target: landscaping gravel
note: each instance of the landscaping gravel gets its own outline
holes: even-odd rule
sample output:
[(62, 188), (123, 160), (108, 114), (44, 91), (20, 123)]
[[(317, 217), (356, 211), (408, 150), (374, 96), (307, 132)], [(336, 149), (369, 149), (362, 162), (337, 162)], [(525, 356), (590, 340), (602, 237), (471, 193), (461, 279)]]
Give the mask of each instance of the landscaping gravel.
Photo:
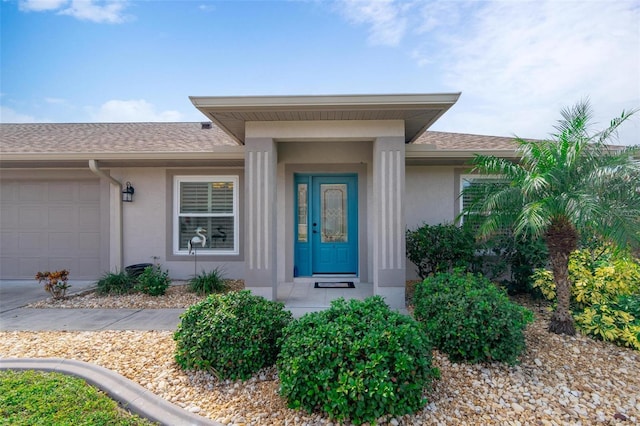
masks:
[[(640, 424), (640, 353), (582, 336), (570, 337), (551, 334), (546, 331), (549, 312), (545, 307), (526, 302), (536, 315), (536, 321), (526, 329), (527, 349), (518, 366), (491, 364), (472, 365), (452, 363), (442, 354), (434, 353), (434, 364), (441, 369), (442, 377), (427, 395), (429, 402), (423, 410), (412, 415), (382, 420), (381, 424), (400, 425), (465, 425), (555, 425)], [(97, 332), (0, 332), (0, 358), (19, 357), (61, 357), (91, 362), (111, 369), (139, 383), (158, 395), (190, 411), (228, 425), (334, 425), (330, 420), (320, 415), (291, 410), (278, 395), (279, 380), (274, 368), (264, 370), (246, 382), (220, 381), (205, 372), (183, 372), (173, 361), (174, 342), (172, 332), (101, 331)], [(175, 304), (184, 296), (173, 295)], [(175, 293), (187, 293), (178, 288)]]

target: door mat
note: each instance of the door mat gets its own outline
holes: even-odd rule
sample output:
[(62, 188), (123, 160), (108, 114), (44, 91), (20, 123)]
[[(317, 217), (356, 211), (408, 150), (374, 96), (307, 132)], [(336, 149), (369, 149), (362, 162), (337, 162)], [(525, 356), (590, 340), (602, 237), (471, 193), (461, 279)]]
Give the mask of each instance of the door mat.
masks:
[(353, 282), (347, 281), (343, 281), (345, 282), (315, 282), (315, 284), (314, 288), (355, 288), (355, 286)]

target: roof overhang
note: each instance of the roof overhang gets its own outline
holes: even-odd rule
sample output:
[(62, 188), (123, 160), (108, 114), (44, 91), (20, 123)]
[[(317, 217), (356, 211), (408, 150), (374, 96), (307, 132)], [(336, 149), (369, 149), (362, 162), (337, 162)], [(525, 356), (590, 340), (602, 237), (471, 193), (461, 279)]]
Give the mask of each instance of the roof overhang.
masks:
[(448, 150), (439, 150), (429, 145), (411, 145), (407, 147), (405, 154), (405, 165), (471, 165), (472, 161), (476, 155), (493, 156), (503, 158), (515, 162), (519, 161), (519, 153), (514, 149), (504, 149)]
[(441, 93), (437, 94), (396, 94), (374, 95), (330, 95), (308, 96), (267, 96), (205, 97), (189, 96), (193, 105), (239, 143), (245, 144), (245, 123), (251, 121), (266, 122), (281, 121), (358, 120), (403, 120), (405, 125), (405, 142), (411, 143), (426, 130), (458, 100), (460, 93)]
[(244, 147), (238, 146), (219, 146), (215, 151), (207, 152), (153, 152), (91, 153), (81, 152), (76, 153), (62, 152), (27, 153), (3, 153), (0, 159), (0, 169), (5, 168), (64, 168), (69, 167), (86, 168), (89, 160), (98, 160), (103, 168), (120, 167), (199, 166), (231, 166), (238, 167), (244, 165)]

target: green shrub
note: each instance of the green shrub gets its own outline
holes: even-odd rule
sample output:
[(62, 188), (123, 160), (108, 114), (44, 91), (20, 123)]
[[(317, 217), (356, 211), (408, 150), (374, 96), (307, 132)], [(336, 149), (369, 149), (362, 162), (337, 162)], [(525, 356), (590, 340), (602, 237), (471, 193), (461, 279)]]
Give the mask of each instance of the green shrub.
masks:
[(104, 295), (111, 295), (126, 294), (133, 291), (135, 282), (131, 276), (124, 271), (106, 273), (96, 282), (96, 293)]
[(222, 270), (218, 268), (216, 268), (209, 272), (203, 272), (190, 280), (189, 283), (189, 290), (200, 295), (207, 295), (213, 293), (218, 293), (224, 291), (226, 288), (225, 279)]
[(406, 244), (407, 256), (417, 267), (419, 276), (424, 279), (431, 273), (448, 271), (456, 267), (468, 268), (473, 260), (475, 242), (473, 235), (466, 227), (459, 227), (453, 224), (447, 224), (431, 225), (426, 224), (414, 230), (406, 230)]
[(245, 290), (221, 295), (209, 295), (205, 300), (188, 308), (181, 316), (181, 321), (174, 335), (176, 342), (175, 360), (184, 369), (193, 369), (209, 371), (223, 379), (240, 379), (245, 380), (260, 369), (274, 364), (280, 348), (279, 338), (282, 334), (282, 330), (292, 319), (291, 313), (285, 310), (283, 303), (268, 301)]
[(618, 306), (623, 310), (633, 315), (636, 319), (640, 320), (640, 292), (632, 295), (626, 295), (620, 296), (617, 302)]
[(168, 271), (162, 271), (159, 266), (149, 266), (136, 278), (135, 290), (139, 291), (152, 296), (157, 296), (164, 295), (171, 283), (171, 281), (168, 275)]
[(474, 363), (486, 361), (496, 361), (514, 364), (525, 347), (523, 331), (527, 324), (533, 320), (533, 314), (528, 310), (510, 301), (504, 291), (480, 275), (475, 275), (457, 270), (452, 273), (441, 273), (426, 279), (417, 286), (414, 297), (415, 309), (414, 314), (417, 319), (424, 324), (426, 332), (438, 349), (447, 354), (452, 361), (466, 361)]
[(440, 372), (431, 365), (431, 346), (417, 322), (411, 318), (389, 310), (381, 297), (375, 296), (362, 301), (340, 299), (333, 301), (329, 309), (321, 312), (310, 313), (293, 322), (284, 330), (282, 348), (277, 363), (281, 384), (280, 394), (287, 399), (288, 407), (296, 409), (302, 408), (308, 412), (321, 411), (338, 421), (349, 420), (354, 423), (372, 422), (384, 415), (400, 416), (420, 409), (426, 402), (423, 392)]
[(543, 238), (534, 239), (528, 238), (523, 239), (514, 237), (512, 233), (508, 232), (496, 236), (478, 244), (476, 248), (474, 263), (474, 270), (493, 280), (497, 279), (508, 272), (510, 278), (503, 282), (509, 294), (515, 294), (528, 293), (535, 297), (542, 297), (542, 292), (533, 286), (534, 281), (532, 277), (536, 269), (546, 265), (548, 258), (548, 251)]
[[(572, 253), (569, 260), (569, 277), (572, 283), (571, 290), (573, 315), (577, 325), (584, 333), (606, 341), (640, 350), (640, 263), (624, 250), (616, 250), (605, 245), (593, 245), (587, 249), (577, 250)], [(535, 284), (548, 300), (556, 299), (555, 284), (551, 271), (539, 269), (534, 273)]]

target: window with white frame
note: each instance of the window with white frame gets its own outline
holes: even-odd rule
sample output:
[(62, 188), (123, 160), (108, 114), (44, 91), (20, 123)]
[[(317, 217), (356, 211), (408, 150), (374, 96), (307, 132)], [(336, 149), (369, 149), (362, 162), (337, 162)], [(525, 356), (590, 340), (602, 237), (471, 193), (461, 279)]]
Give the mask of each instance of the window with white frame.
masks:
[(482, 196), (488, 185), (496, 185), (503, 186), (507, 184), (507, 182), (498, 176), (478, 175), (462, 175), (460, 182), (460, 212), (468, 212), (461, 216), (461, 223), (472, 221), (471, 225), (473, 229), (477, 229), (481, 220), (480, 217), (473, 218), (474, 214), (473, 212), (468, 211), (473, 205), (477, 198)]
[[(201, 241), (193, 244), (194, 248), (199, 254), (234, 255), (239, 253), (238, 234), (238, 192), (239, 180), (237, 176), (174, 176), (174, 254), (188, 254), (189, 241), (196, 237), (195, 241)], [(202, 244), (200, 236), (204, 236), (204, 247)]]

